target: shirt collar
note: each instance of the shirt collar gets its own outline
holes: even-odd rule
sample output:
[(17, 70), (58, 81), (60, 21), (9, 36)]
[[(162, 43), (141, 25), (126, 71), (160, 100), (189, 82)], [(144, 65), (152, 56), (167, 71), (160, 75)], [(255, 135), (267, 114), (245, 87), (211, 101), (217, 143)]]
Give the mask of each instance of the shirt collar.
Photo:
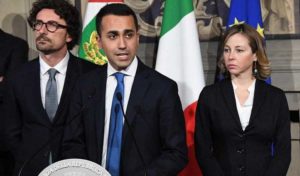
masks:
[(67, 70), (67, 67), (70, 55), (69, 52), (67, 52), (63, 59), (57, 64), (54, 67), (50, 67), (41, 57), (40, 55), (39, 57), (40, 67), (40, 71), (41, 75), (45, 75), (48, 71), (50, 68), (54, 68), (61, 74), (65, 75)]
[[(254, 79), (254, 80), (250, 86), (249, 86), (247, 90), (251, 93), (252, 92), (254, 92), (255, 85), (256, 79)], [(234, 91), (237, 87), (233, 81), (231, 81), (232, 83), (232, 84)]]
[(108, 61), (107, 74), (108, 76), (112, 76), (114, 73), (119, 72), (120, 72), (126, 75), (127, 76), (133, 76), (134, 78), (137, 69), (138, 63), (137, 57), (135, 56), (132, 62), (127, 68), (120, 71), (118, 71), (114, 68), (112, 66)]
[(252, 83), (248, 89), (248, 90), (250, 93), (254, 93), (255, 87), (256, 79), (254, 79), (253, 83)]

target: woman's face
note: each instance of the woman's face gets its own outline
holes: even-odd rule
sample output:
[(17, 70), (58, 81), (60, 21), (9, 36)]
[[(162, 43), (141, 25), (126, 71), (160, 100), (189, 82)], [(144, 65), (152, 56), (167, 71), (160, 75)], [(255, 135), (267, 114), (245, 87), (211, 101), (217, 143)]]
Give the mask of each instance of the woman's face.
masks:
[(231, 78), (236, 77), (252, 76), (252, 69), (253, 61), (257, 61), (256, 54), (251, 52), (253, 51), (252, 50), (249, 44), (249, 40), (242, 34), (241, 33), (237, 33), (230, 37), (225, 44), (223, 54), (226, 69), (228, 70), (231, 76)]

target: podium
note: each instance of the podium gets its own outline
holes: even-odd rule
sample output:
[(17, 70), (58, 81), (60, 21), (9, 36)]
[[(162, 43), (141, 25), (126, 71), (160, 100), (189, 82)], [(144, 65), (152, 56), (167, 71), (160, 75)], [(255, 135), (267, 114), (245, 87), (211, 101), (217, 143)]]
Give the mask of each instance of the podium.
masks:
[(38, 176), (112, 176), (103, 167), (94, 162), (82, 159), (65, 159), (67, 160), (62, 160), (54, 163), (45, 168)]

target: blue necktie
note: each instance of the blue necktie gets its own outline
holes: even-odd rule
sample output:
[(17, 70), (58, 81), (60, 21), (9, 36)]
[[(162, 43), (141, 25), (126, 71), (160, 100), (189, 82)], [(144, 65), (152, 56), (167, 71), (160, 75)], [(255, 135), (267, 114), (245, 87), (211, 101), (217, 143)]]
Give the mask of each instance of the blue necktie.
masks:
[(124, 74), (119, 72), (118, 72), (114, 74), (114, 75), (117, 81), (117, 86), (115, 90), (112, 102), (111, 112), (110, 123), (108, 140), (107, 157), (106, 164), (106, 168), (111, 175), (114, 176), (119, 176), (120, 161), (121, 151), (122, 136), (123, 120), (123, 116), (121, 108), (120, 102), (117, 98), (117, 93), (120, 93), (124, 98), (124, 84), (123, 82), (124, 78)]

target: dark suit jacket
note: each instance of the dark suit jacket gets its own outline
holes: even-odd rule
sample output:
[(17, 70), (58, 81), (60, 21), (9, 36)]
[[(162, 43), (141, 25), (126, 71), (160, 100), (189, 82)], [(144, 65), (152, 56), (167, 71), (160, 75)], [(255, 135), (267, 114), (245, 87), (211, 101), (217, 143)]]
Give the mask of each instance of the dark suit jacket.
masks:
[[(185, 140), (185, 130), (183, 112), (179, 97), (176, 83), (155, 71), (147, 67), (139, 61), (137, 71), (134, 80), (126, 113), (130, 125), (146, 164), (147, 172), (148, 176), (169, 175), (176, 175), (179, 171), (183, 169), (187, 162), (187, 150)], [(63, 151), (66, 158), (85, 158), (101, 165), (102, 155), (104, 126), (105, 112), (105, 98), (107, 74), (107, 65), (102, 67), (86, 75), (79, 81), (74, 93), (74, 100), (72, 101), (70, 110), (73, 115), (81, 111), (82, 107), (85, 107), (80, 117), (74, 120), (66, 129), (63, 146)], [(122, 139), (121, 164), (120, 174), (124, 176), (144, 175), (144, 167), (138, 154), (131, 135), (125, 122), (124, 125)]]
[(27, 42), (24, 40), (16, 37), (10, 34), (6, 33), (0, 29), (0, 77), (5, 77), (0, 83), (0, 120), (3, 123), (0, 123), (0, 175), (12, 175), (7, 172), (12, 172), (13, 168), (13, 158), (5, 145), (4, 128), (3, 118), (4, 118), (3, 100), (5, 84), (5, 79), (10, 75), (18, 68), (27, 61), (28, 57), (28, 52), (29, 48)]
[(54, 162), (61, 158), (60, 148), (62, 135), (66, 117), (68, 114), (68, 109), (70, 101), (70, 94), (78, 77), (82, 74), (95, 68), (96, 68), (96, 65), (89, 63), (70, 54), (64, 86), (60, 102), (56, 114), (52, 123), (51, 123), (45, 110), (42, 105), (40, 87), (40, 69), (39, 60), (36, 59), (26, 64), (15, 74), (8, 81), (8, 89), (7, 98), (5, 98), (6, 110), (6, 129), (7, 141), (16, 161), (16, 165), (15, 172), (19, 170), (21, 165), (49, 140), (52, 141), (46, 146), (24, 167), (23, 175), (36, 175), (49, 164), (49, 152), (51, 151)]
[[(6, 33), (0, 29), (0, 77), (4, 77), (5, 78), (9, 75), (17, 68), (27, 61), (28, 57), (28, 44), (23, 40)], [(0, 114), (3, 114), (3, 108), (4, 84), (4, 80), (0, 82)], [(0, 151), (5, 150), (3, 132), (3, 123), (1, 123), (0, 128)]]
[[(233, 88), (230, 80), (225, 80), (216, 84), (205, 87), (201, 93), (199, 98), (196, 116), (195, 142), (196, 146), (196, 158), (205, 176), (219, 176), (223, 175), (230, 176), (244, 175), (251, 176), (285, 176), (288, 169), (291, 158), (290, 123), (288, 105), (283, 91), (270, 85), (258, 80), (256, 81), (253, 105), (249, 124), (243, 132), (237, 111)], [(272, 156), (272, 142), (274, 145), (274, 153)]]
[(18, 67), (27, 61), (28, 57), (28, 49), (29, 51), (28, 45), (25, 40), (15, 37), (7, 33), (6, 33), (0, 29), (0, 54), (1, 52), (0, 59), (0, 76), (6, 76), (9, 74)]
[[(27, 61), (28, 57), (28, 49), (29, 51), (28, 45), (25, 41), (19, 38), (13, 36), (7, 33), (6, 33), (0, 29), (0, 58), (0, 77), (2, 76), (6, 77), (9, 75), (17, 68)], [(1, 106), (3, 99), (3, 89), (4, 87), (3, 82), (0, 82), (0, 106)]]

